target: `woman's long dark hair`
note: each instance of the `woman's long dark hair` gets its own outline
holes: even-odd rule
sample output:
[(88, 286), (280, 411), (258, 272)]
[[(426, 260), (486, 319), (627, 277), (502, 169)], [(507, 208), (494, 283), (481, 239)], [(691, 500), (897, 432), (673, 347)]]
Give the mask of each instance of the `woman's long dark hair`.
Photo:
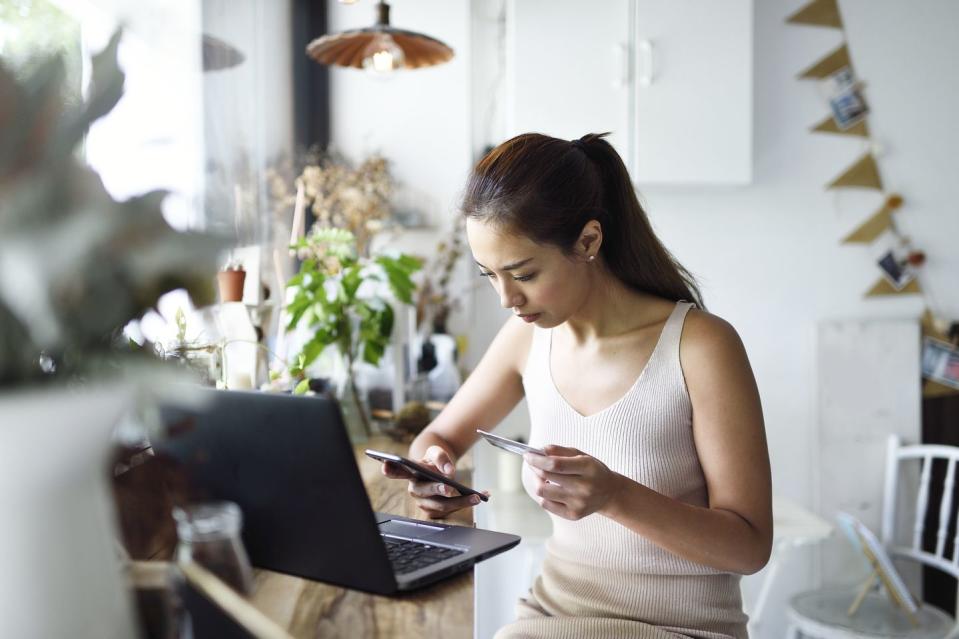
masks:
[(538, 243), (553, 245), (570, 255), (586, 223), (595, 218), (603, 228), (603, 240), (600, 251), (610, 271), (632, 289), (675, 301), (688, 300), (703, 308), (701, 294), (693, 277), (665, 248), (654, 233), (633, 187), (626, 168), (618, 153), (604, 138), (607, 134), (588, 134), (572, 142), (529, 132), (515, 137), (491, 150), (474, 168), (466, 186), (462, 209), (464, 215), (523, 235)]

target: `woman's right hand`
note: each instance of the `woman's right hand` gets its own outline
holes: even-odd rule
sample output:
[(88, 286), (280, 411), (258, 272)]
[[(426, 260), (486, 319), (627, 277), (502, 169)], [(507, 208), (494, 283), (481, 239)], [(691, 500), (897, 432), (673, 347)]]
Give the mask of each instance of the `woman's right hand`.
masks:
[[(383, 462), (381, 471), (386, 477), (409, 480), (408, 492), (416, 500), (418, 507), (431, 518), (444, 518), (458, 510), (478, 504), (480, 500), (477, 495), (462, 495), (453, 487), (439, 482), (416, 479), (409, 470), (390, 462)], [(447, 452), (439, 446), (433, 445), (427, 449), (422, 459), (417, 461), (422, 464), (443, 475), (452, 478), (455, 473), (455, 465)]]

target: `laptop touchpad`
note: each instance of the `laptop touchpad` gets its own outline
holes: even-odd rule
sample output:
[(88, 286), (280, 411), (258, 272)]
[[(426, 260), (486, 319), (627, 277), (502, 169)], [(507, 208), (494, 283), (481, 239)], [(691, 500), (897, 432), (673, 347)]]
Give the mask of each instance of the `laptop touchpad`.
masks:
[(410, 538), (426, 538), (443, 531), (445, 527), (409, 522), (398, 520), (392, 520), (378, 524), (381, 533)]

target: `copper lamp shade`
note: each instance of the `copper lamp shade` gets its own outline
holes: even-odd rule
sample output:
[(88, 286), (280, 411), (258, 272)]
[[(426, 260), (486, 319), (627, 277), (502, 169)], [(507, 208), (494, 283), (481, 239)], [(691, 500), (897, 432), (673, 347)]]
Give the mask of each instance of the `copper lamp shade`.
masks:
[(316, 39), (308, 45), (306, 51), (309, 56), (318, 62), (346, 67), (363, 68), (364, 59), (368, 56), (368, 48), (378, 39), (388, 35), (402, 51), (405, 61), (404, 68), (417, 68), (441, 64), (452, 59), (454, 52), (450, 47), (438, 40), (420, 33), (393, 28), (389, 23), (389, 5), (381, 1), (377, 6), (378, 12), (378, 22), (372, 27), (326, 35)]

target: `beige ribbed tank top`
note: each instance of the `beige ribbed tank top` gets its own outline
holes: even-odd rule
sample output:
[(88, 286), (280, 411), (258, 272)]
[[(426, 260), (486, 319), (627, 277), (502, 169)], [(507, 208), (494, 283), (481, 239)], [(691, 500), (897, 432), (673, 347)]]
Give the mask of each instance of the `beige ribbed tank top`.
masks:
[[(575, 522), (550, 514), (554, 533), (547, 543), (543, 569), (527, 598), (520, 601), (517, 622), (501, 630), (496, 637), (674, 637), (678, 634), (697, 637), (746, 637), (745, 618), (742, 609), (738, 577), (679, 557), (604, 516), (595, 513)], [(692, 411), (679, 358), (679, 344), (685, 317), (692, 304), (677, 302), (642, 373), (624, 395), (602, 411), (583, 417), (565, 401), (553, 382), (550, 365), (552, 330), (536, 329), (522, 380), (531, 420), (530, 444), (540, 447), (550, 443), (576, 448), (604, 462), (609, 468), (671, 498), (699, 506), (708, 506), (706, 483), (693, 440)], [(534, 475), (524, 463), (523, 482), (527, 492), (533, 495)]]

